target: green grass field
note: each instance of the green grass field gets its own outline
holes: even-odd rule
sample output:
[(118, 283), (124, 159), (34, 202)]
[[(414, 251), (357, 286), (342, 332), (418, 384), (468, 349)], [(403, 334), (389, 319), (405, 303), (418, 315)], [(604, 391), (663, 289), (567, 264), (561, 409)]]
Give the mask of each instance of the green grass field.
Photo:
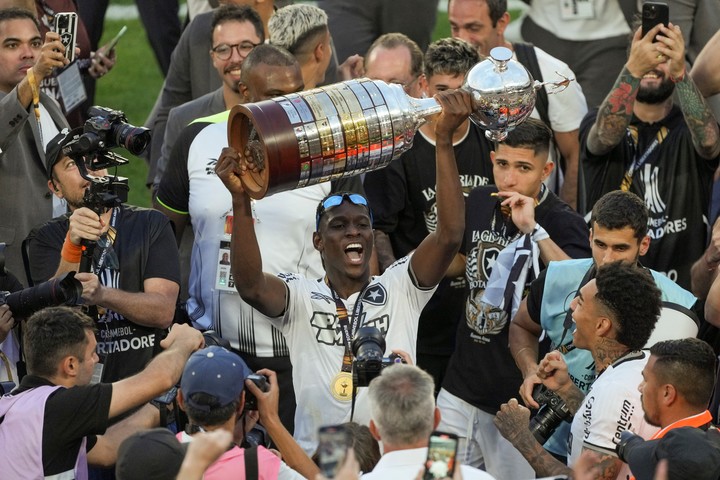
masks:
[[(143, 125), (152, 108), (163, 81), (162, 75), (146, 37), (144, 27), (138, 18), (129, 20), (106, 20), (102, 43), (106, 42), (116, 34), (123, 25), (127, 25), (128, 31), (116, 48), (117, 56), (117, 63), (113, 70), (98, 83), (96, 98), (96, 104), (124, 111), (130, 123), (138, 126)], [(119, 169), (118, 174), (130, 178), (130, 191), (129, 202), (136, 205), (150, 206), (150, 192), (145, 186), (147, 167), (145, 160), (127, 155), (130, 160), (129, 164)], [(446, 12), (438, 12), (438, 19), (433, 39), (443, 38), (451, 35)], [(134, 0), (113, 0), (113, 4), (131, 5)]]

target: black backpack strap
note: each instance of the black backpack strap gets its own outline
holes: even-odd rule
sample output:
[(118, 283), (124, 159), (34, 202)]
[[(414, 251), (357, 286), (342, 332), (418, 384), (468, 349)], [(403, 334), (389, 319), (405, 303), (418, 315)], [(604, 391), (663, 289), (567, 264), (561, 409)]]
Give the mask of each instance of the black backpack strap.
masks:
[[(536, 54), (533, 45), (529, 43), (517, 42), (519, 43), (513, 43), (513, 47), (519, 62), (528, 70), (535, 80), (543, 82), (543, 78), (540, 69)], [(551, 128), (551, 124), (549, 119), (548, 110), (549, 106), (548, 95), (544, 87), (537, 91), (536, 104), (535, 106), (542, 121)]]
[(259, 469), (258, 456), (257, 452), (258, 446), (253, 446), (249, 448), (246, 448), (244, 454), (245, 476), (246, 480), (259, 480)]

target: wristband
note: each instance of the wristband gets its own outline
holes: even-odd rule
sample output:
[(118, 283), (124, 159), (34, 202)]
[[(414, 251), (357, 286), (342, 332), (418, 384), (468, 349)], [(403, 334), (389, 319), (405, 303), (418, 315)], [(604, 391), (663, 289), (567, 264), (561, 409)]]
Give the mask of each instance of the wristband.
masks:
[(82, 247), (79, 245), (75, 245), (70, 239), (68, 231), (68, 233), (62, 247), (61, 258), (69, 263), (80, 263), (82, 255)]
[(531, 233), (531, 239), (536, 243), (546, 239), (551, 238), (550, 237), (546, 230), (538, 224), (537, 225), (537, 222), (535, 227)]
[(674, 83), (676, 84), (681, 82), (685, 79), (686, 73), (686, 69), (684, 66), (682, 73), (679, 77), (675, 77), (671, 75), (669, 75), (670, 80)]

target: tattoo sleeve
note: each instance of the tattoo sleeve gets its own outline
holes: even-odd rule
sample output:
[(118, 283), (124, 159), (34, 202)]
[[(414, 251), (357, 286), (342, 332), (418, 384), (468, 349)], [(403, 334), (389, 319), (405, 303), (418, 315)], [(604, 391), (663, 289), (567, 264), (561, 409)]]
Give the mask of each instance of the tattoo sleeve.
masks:
[(539, 444), (530, 431), (527, 430), (513, 439), (509, 439), (514, 446), (524, 457), (535, 471), (537, 477), (549, 477), (561, 475), (570, 475), (572, 470), (555, 458)]
[(689, 75), (686, 74), (683, 80), (676, 84), (676, 88), (680, 101), (680, 106), (685, 120), (691, 133), (694, 146), (699, 155), (704, 158), (711, 159), (716, 157), (720, 152), (720, 136), (717, 121), (709, 109), (703, 97)]
[(601, 454), (598, 459), (595, 465), (595, 470), (599, 472), (597, 476), (593, 477), (597, 480), (614, 480), (618, 475), (622, 466), (622, 461), (618, 458), (609, 454)]
[(579, 409), (583, 402), (585, 395), (582, 391), (573, 384), (572, 384), (570, 389), (567, 391), (559, 391), (557, 392), (565, 402), (567, 407), (574, 416)]
[(600, 107), (595, 123), (591, 129), (587, 142), (587, 146), (591, 153), (598, 155), (609, 151), (623, 139), (627, 127), (632, 117), (633, 107), (639, 86), (640, 80), (632, 76), (627, 69), (623, 68), (614, 86)]

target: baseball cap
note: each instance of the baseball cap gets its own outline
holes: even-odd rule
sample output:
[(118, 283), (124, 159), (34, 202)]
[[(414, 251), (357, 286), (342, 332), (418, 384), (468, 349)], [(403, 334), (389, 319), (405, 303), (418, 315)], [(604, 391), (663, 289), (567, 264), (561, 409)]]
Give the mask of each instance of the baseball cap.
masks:
[[(183, 372), (180, 384), (185, 402), (192, 407), (206, 412), (212, 409), (221, 408), (228, 405), (238, 399), (244, 387), (244, 381), (252, 372), (241, 358), (236, 354), (220, 346), (209, 346), (194, 353), (189, 359)], [(203, 393), (214, 398), (214, 401), (206, 402), (193, 401), (192, 396), (197, 393)]]
[(64, 129), (57, 135), (50, 140), (46, 147), (45, 156), (46, 174), (47, 172), (48, 179), (52, 178), (52, 170), (54, 166), (63, 156), (62, 151), (63, 147), (67, 145), (71, 141), (79, 137), (83, 131), (83, 127), (71, 130), (67, 129)]
[(667, 459), (668, 465), (668, 478), (675, 480), (717, 480), (720, 476), (720, 432), (715, 429), (704, 430), (692, 427), (683, 427), (668, 431), (663, 438), (639, 443), (631, 449), (627, 451), (625, 457), (632, 473), (637, 480), (653, 480), (657, 464), (661, 459)]
[(125, 439), (119, 447), (115, 471), (117, 480), (133, 480), (141, 478), (145, 480), (174, 480), (180, 469), (187, 450), (187, 444), (180, 443), (173, 433), (163, 427), (138, 432)]

